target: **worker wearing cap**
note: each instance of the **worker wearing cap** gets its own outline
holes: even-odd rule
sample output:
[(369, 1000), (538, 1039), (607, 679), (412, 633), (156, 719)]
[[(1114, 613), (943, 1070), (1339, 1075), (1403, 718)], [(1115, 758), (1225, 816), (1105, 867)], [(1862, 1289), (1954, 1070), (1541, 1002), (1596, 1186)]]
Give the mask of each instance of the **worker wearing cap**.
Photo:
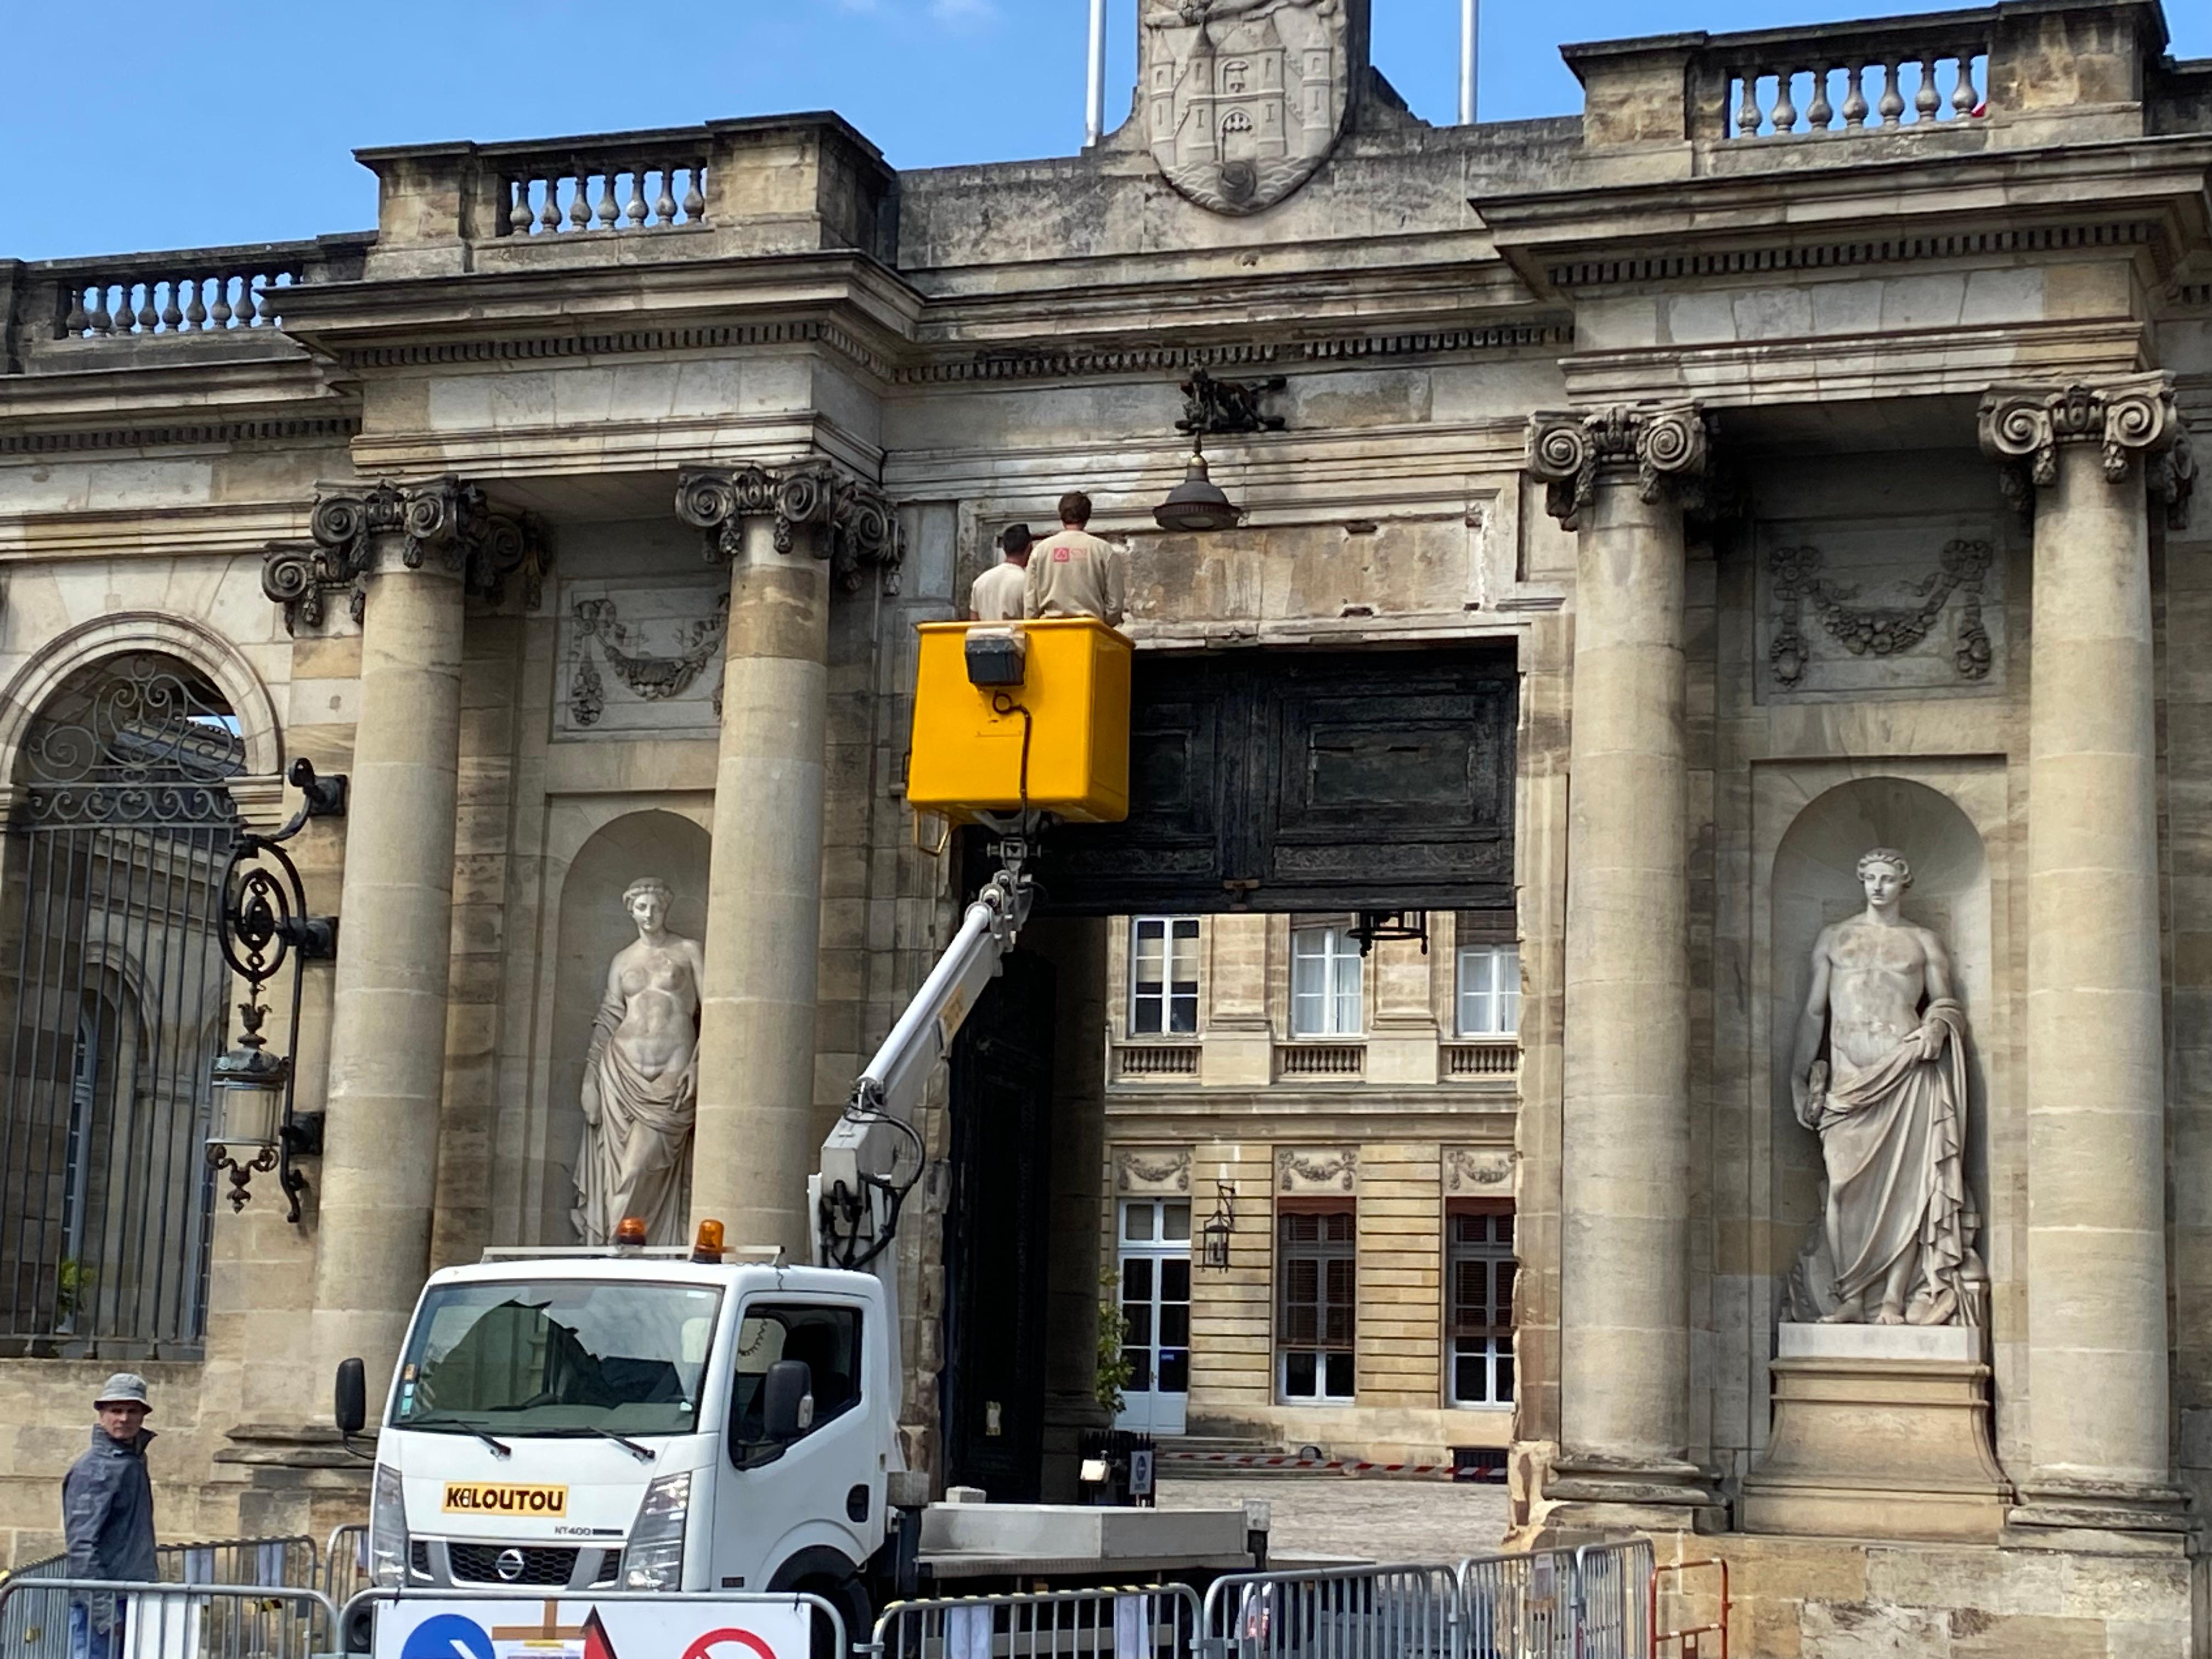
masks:
[[(113, 1373), (94, 1403), (97, 1415), (90, 1447), (68, 1471), (62, 1488), (68, 1571), (71, 1578), (143, 1583), (158, 1580), (151, 1485), (144, 1450), (154, 1436), (143, 1426), (149, 1412), (147, 1382), (136, 1373)], [(110, 1592), (76, 1592), (70, 1596), (70, 1659), (113, 1659), (123, 1651), (124, 1608)]]
[(1123, 618), (1125, 580), (1121, 555), (1109, 543), (1086, 532), (1092, 505), (1087, 495), (1073, 490), (1063, 495), (1057, 505), (1062, 530), (1032, 550), (1026, 572), (1024, 613), (1030, 617), (1093, 617), (1117, 627)]
[(1035, 538), (1025, 523), (1008, 526), (998, 539), (1004, 560), (978, 574), (970, 588), (970, 615), (974, 620), (988, 623), (1023, 619), (1027, 565)]

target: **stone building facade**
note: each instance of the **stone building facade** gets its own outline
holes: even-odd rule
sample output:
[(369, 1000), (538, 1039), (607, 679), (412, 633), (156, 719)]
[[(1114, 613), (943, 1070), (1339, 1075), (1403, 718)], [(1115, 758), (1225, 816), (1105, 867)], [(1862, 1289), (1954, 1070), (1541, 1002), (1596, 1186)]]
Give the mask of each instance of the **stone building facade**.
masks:
[[(1225, 1268), (1190, 1267), (1188, 1429), (1415, 1455), (1505, 1449), (1517, 1539), (1641, 1528), (1668, 1554), (1727, 1554), (1747, 1652), (2201, 1652), (2200, 1515), (2212, 1482), (2205, 1156), (2212, 680), (2198, 657), (2212, 568), (2188, 441), (2212, 416), (2212, 68), (2171, 59), (2158, 6), (2022, 0), (1935, 17), (1573, 46), (1580, 117), (1446, 129), (1417, 122), (1367, 64), (1361, 0), (1260, 0), (1184, 36), (1144, 21), (1138, 116), (1081, 156), (900, 173), (836, 117), (767, 118), (554, 142), (378, 149), (376, 229), (312, 241), (0, 265), (0, 786), (7, 807), (0, 1203), (0, 1526), (17, 1561), (45, 1553), (92, 1388), (120, 1362), (154, 1382), (166, 1533), (315, 1532), (358, 1510), (362, 1476), (319, 1415), (335, 1359), (389, 1360), (424, 1270), (497, 1244), (566, 1242), (586, 1038), (633, 877), (667, 881), (675, 932), (705, 940), (692, 1206), (747, 1238), (800, 1242), (805, 1175), (852, 1078), (946, 936), (966, 878), (902, 799), (916, 622), (954, 616), (997, 531), (1079, 483), (1130, 558), (1140, 722), (1208, 675), (1285, 720), (1222, 750), (1267, 875), (1222, 867), (1206, 902), (1061, 903), (1030, 929), (1030, 1081), (1006, 1097), (1041, 1152), (995, 1181), (963, 1096), (989, 1056), (955, 1060), (904, 1255), (909, 1497), (953, 1474), (1061, 1492), (1093, 1400), (1101, 1269), (1127, 1274), (1128, 1205), (1202, 1233), (1233, 1185)], [(1967, 1031), (1959, 1178), (1972, 1216), (1967, 1322), (1833, 1334), (1789, 1313), (1825, 1156), (1792, 1097), (1809, 952), (1861, 905), (1855, 861), (1877, 846), (1910, 857), (1905, 918), (1944, 943)], [(230, 988), (204, 954), (210, 875), (238, 833), (285, 824), (301, 758), (350, 790), (287, 844), (338, 945), (270, 1024), (322, 1130), (296, 1224), (267, 1173), (234, 1212), (188, 1154), (210, 1125), (202, 1061), (233, 1036)], [(1164, 532), (1151, 512), (1183, 470), (1181, 380), (1249, 381), (1281, 427), (1208, 440), (1237, 528)], [(1456, 1406), (1455, 1261), (1496, 1261), (1510, 1215), (1512, 1401)], [(1206, 1011), (1195, 1032), (1136, 1030), (1138, 917), (1196, 917)], [(1179, 144), (1235, 63), (1280, 65), (1260, 105), (1297, 114), (1297, 143)], [(1514, 946), (1521, 987), (1510, 1073), (1459, 1019), (1461, 944)], [(970, 1321), (991, 1230), (1018, 1235), (1026, 1364), (994, 1375)], [(1340, 943), (1370, 909), (1429, 913), (1431, 950), (1387, 939), (1360, 963), (1357, 1036), (1330, 1004)], [(1145, 768), (1127, 868), (1212, 867), (1146, 811)], [(1441, 714), (1395, 747), (1378, 710), (1426, 675)], [(986, 1428), (1018, 1387), (1021, 1457)]]
[(1336, 1458), (1464, 1468), (1503, 1478), (1516, 1395), (1512, 1336), (1514, 1138), (1521, 976), (1510, 913), (1443, 912), (1400, 923), (1409, 937), (1359, 939), (1357, 913), (1116, 917), (1110, 938), (1107, 1246), (1130, 1332), (1123, 1425), (1182, 1436), (1205, 1458), (1266, 1457), (1312, 1445)]

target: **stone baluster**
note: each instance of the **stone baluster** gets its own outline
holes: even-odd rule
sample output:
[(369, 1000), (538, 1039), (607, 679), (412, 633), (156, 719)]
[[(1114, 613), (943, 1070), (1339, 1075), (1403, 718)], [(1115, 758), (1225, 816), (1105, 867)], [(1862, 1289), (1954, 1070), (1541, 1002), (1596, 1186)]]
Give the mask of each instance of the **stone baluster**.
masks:
[(312, 1339), (321, 1379), (344, 1357), (362, 1356), (372, 1376), (389, 1373), (428, 1263), (443, 1079), (459, 763), (464, 589), (495, 589), (504, 558), (536, 532), (526, 520), (490, 509), (477, 489), (449, 477), (419, 485), (377, 484), (323, 495), (312, 514), (313, 548), (272, 547), (264, 567), (264, 590), (295, 623), (307, 580), (353, 586), (362, 631), (361, 703), (351, 763), (342, 895), (343, 945), (335, 964)]
[(1699, 484), (1708, 452), (1707, 424), (1695, 404), (1536, 416), (1530, 427), (1526, 471), (1548, 485), (1548, 510), (1577, 532), (1565, 987), (1559, 1458), (1545, 1492), (1567, 1507), (1560, 1523), (1682, 1525), (1711, 1498), (1690, 1453), (1688, 834), (1686, 732), (1684, 495)]
[(1863, 129), (1869, 112), (1863, 85), (1866, 66), (1864, 61), (1854, 60), (1845, 65), (1846, 89), (1842, 111), (1845, 129), (1855, 132)]
[(1828, 84), (1832, 67), (1823, 62), (1815, 65), (1812, 71), (1813, 77), (1812, 97), (1806, 113), (1808, 130), (1817, 132), (1828, 131), (1833, 123), (1834, 110), (1828, 95)]
[(2167, 374), (2118, 375), (2094, 386), (1996, 387), (1982, 403), (1983, 448), (2004, 465), (2008, 490), (2034, 512), (2028, 750), (2026, 1017), (2027, 1455), (2015, 1528), (2105, 1528), (2178, 1539), (2184, 1522), (2170, 1468), (2157, 753), (2146, 476), (2179, 512), (2190, 471)]
[(1759, 75), (1754, 64), (1738, 71), (1741, 87), (1741, 100), (1735, 117), (1737, 136), (1744, 137), (1753, 137), (1759, 133), (1764, 120), (1764, 113), (1758, 100), (1757, 88)]
[(863, 564), (894, 564), (898, 540), (888, 500), (818, 459), (781, 469), (690, 470), (678, 478), (678, 515), (705, 532), (709, 559), (730, 566), (731, 583), (702, 994), (698, 1101), (692, 1181), (693, 1219), (719, 1218), (743, 1243), (781, 1243), (800, 1260), (810, 1241), (805, 1190), (822, 1132), (815, 1105), (816, 1008), (826, 763), (829, 598), (834, 583), (854, 584)]
[(1776, 101), (1771, 112), (1773, 134), (1779, 136), (1794, 131), (1797, 120), (1797, 112), (1792, 99), (1793, 70), (1784, 67), (1778, 70)]
[(1883, 76), (1883, 89), (1878, 100), (1877, 107), (1881, 125), (1887, 129), (1899, 126), (1905, 105), (1899, 89), (1899, 67), (1893, 58), (1886, 58), (1880, 65)]

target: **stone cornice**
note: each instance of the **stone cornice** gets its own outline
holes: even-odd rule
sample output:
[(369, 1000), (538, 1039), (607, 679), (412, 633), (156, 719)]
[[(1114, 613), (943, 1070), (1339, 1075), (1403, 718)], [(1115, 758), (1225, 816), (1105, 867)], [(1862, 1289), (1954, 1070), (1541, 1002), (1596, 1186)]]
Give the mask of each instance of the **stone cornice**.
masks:
[(254, 441), (324, 440), (342, 447), (362, 430), (357, 415), (331, 416), (222, 421), (107, 428), (10, 433), (0, 430), (0, 455), (53, 453), (198, 446), (230, 446)]
[(2008, 495), (2024, 507), (2032, 508), (2036, 490), (2058, 483), (2058, 452), (2066, 446), (2095, 445), (2106, 480), (2117, 483), (2130, 477), (2140, 460), (2151, 497), (2163, 501), (2170, 526), (2185, 528), (2196, 470), (2187, 433), (2177, 410), (2172, 375), (2161, 371), (2058, 386), (2044, 384), (1998, 386), (1990, 389), (1980, 406), (1978, 428), (1983, 452), (1998, 463)]
[[(1475, 201), (1504, 255), (1540, 295), (1623, 283), (1951, 258), (2103, 246), (2133, 248), (2160, 281), (2182, 253), (2207, 240), (2204, 174), (2212, 165), (2212, 137), (2182, 135), (2042, 149), (1788, 167), (1742, 174), (1668, 177), (1626, 183), (1595, 179), (1571, 188)], [(2007, 230), (1987, 229), (2001, 216)]]
[(537, 607), (550, 555), (544, 528), (533, 516), (489, 504), (481, 487), (451, 475), (416, 484), (383, 480), (328, 489), (319, 493), (312, 513), (309, 541), (271, 543), (265, 552), (261, 586), (266, 597), (283, 607), (287, 632), (323, 623), (325, 594), (350, 587), (349, 614), (357, 624), (363, 615), (369, 577), (393, 564), (420, 570), (434, 556), (437, 567), (459, 578), (467, 592), (495, 605), (501, 601), (509, 578), (520, 580), (526, 607)]
[(1546, 411), (1532, 416), (1528, 428), (1525, 471), (1547, 485), (1547, 511), (1565, 528), (1576, 529), (1580, 512), (1592, 501), (1601, 473), (1633, 471), (1639, 498), (1651, 503), (1670, 492), (1694, 498), (1706, 469), (1711, 447), (1707, 418), (1697, 404), (1690, 403), (1668, 405), (1614, 405), (1592, 411)]
[(700, 331), (831, 325), (863, 353), (889, 354), (910, 335), (924, 301), (899, 274), (859, 252), (840, 252), (641, 262), (621, 260), (404, 279), (311, 285), (287, 292), (284, 332), (351, 366), (369, 368), (538, 356), (561, 356), (603, 349), (591, 343), (659, 337), (657, 343), (628, 349), (686, 350), (713, 341), (689, 337)]
[(810, 530), (809, 551), (829, 562), (834, 580), (846, 591), (858, 591), (866, 569), (880, 570), (885, 591), (896, 593), (904, 547), (891, 501), (877, 486), (853, 477), (828, 460), (814, 459), (774, 469), (757, 466), (688, 469), (679, 473), (676, 500), (678, 518), (703, 532), (708, 558), (712, 563), (734, 560), (740, 551), (743, 520), (750, 517), (771, 518), (774, 544), (780, 553), (793, 552), (800, 530)]

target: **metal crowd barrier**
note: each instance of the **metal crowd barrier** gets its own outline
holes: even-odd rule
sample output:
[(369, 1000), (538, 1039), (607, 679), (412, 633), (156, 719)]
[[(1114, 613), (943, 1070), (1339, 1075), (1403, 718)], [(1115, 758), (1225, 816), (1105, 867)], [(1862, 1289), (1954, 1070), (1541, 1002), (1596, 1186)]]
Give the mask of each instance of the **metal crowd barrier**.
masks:
[(1553, 1550), (1471, 1558), (1460, 1563), (1456, 1571), (1465, 1659), (1579, 1659), (1576, 1613), (1576, 1558), (1569, 1550)]
[(1440, 1565), (1389, 1565), (1300, 1571), (1291, 1570), (1224, 1576), (1209, 1587), (1205, 1601), (1203, 1629), (1209, 1653), (1228, 1659), (1457, 1659), (1458, 1597), (1452, 1571)]
[[(311, 1587), (320, 1574), (320, 1563), (312, 1538), (297, 1536), (199, 1541), (157, 1546), (155, 1555), (159, 1583), (172, 1584), (285, 1589)], [(58, 1555), (17, 1567), (0, 1579), (0, 1589), (17, 1586), (12, 1598), (0, 1594), (0, 1654), (6, 1659), (67, 1659), (69, 1559)]]
[(335, 1607), (319, 1590), (307, 1587), (165, 1582), (130, 1583), (18, 1575), (0, 1583), (0, 1652), (42, 1659), (67, 1659), (71, 1595), (114, 1596), (123, 1624), (123, 1640), (115, 1650), (127, 1659), (315, 1659), (335, 1651), (337, 1621)]
[(1651, 1596), (1655, 1580), (1653, 1546), (1647, 1538), (1630, 1541), (1583, 1546), (1574, 1553), (1577, 1622), (1581, 1633), (1583, 1659), (1646, 1659), (1652, 1650)]
[(1200, 1606), (1194, 1591), (1185, 1585), (1169, 1585), (917, 1600), (891, 1603), (877, 1620), (870, 1643), (857, 1650), (876, 1659), (1191, 1659), (1200, 1629)]
[(336, 1528), (330, 1535), (324, 1552), (321, 1580), (322, 1592), (336, 1605), (343, 1607), (371, 1585), (368, 1560), (368, 1523), (353, 1522)]

